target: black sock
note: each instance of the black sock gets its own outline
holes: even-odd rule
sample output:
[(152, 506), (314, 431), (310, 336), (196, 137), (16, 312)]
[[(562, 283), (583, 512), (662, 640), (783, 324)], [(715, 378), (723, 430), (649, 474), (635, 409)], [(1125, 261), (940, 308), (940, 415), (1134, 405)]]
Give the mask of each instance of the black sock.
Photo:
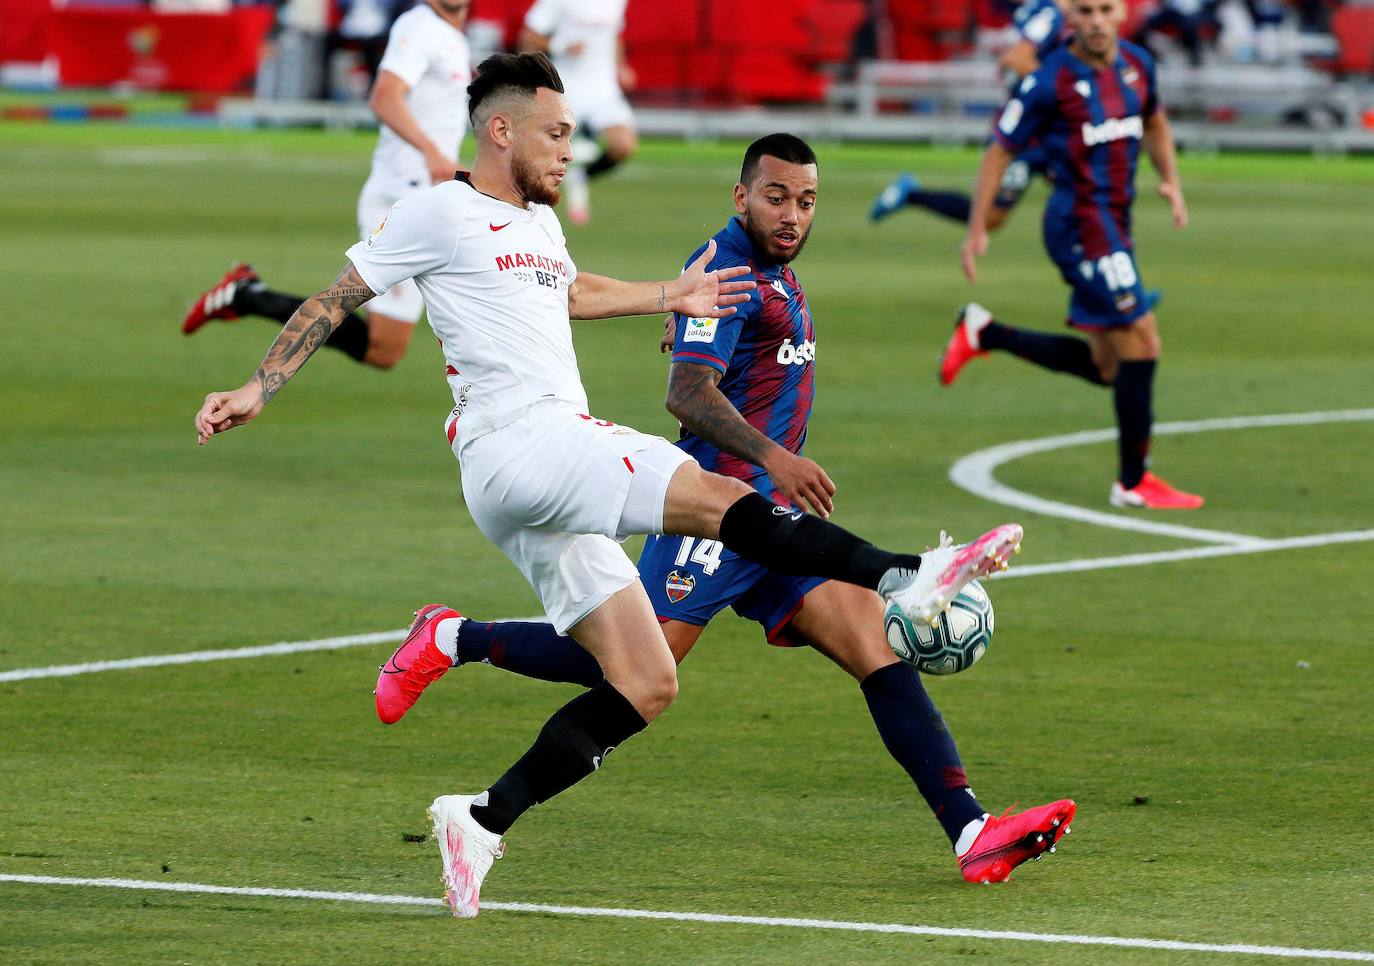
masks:
[(971, 209), (971, 202), (969, 196), (961, 192), (947, 191), (934, 191), (918, 189), (907, 194), (907, 205), (922, 207), (952, 220), (960, 222), (967, 222)]
[(1146, 471), (1153, 418), (1152, 407), (1152, 385), (1157, 363), (1153, 360), (1134, 360), (1120, 362), (1114, 386), (1114, 402), (1119, 432), (1120, 483), (1129, 490), (1138, 484)]
[(589, 178), (596, 177), (609, 171), (619, 165), (620, 161), (614, 158), (607, 152), (603, 151), (600, 156), (586, 167), (586, 173)]
[(553, 797), (597, 770), (606, 756), (623, 742), (645, 728), (647, 723), (631, 703), (608, 682), (604, 681), (559, 709), (546, 723), (532, 746), (488, 791), (487, 805), (474, 805), (471, 810), (473, 818), (487, 830), (503, 835), (519, 817), (532, 806)]
[(915, 669), (899, 662), (873, 672), (861, 682), (861, 688), (882, 741), (892, 756), (909, 774), (952, 843), (956, 843), (965, 826), (983, 815), (985, 811), (972, 793), (954, 741), (942, 717), (925, 690)]
[(921, 561), (918, 555), (892, 553), (878, 548), (838, 526), (811, 514), (778, 506), (756, 492), (743, 497), (727, 509), (720, 526), (720, 539), (725, 546), (744, 557), (787, 575), (828, 577), (876, 590), (885, 572), (895, 567), (916, 569)]
[[(284, 325), (306, 299), (270, 290), (259, 282), (238, 287), (231, 306), (239, 315), (257, 315), (272, 319)], [(355, 313), (349, 313), (326, 341), (325, 345), (343, 352), (357, 361), (363, 361), (368, 348), (369, 336), (366, 320)]]
[(602, 681), (604, 676), (598, 661), (571, 637), (559, 635), (550, 623), (508, 621), (480, 622), (469, 619), (460, 624), (457, 641), (458, 663), (485, 662), (517, 674), (546, 681), (575, 683), (590, 688)]
[(980, 331), (978, 338), (981, 348), (989, 350), (1004, 350), (1050, 370), (1071, 374), (1098, 385), (1106, 385), (1092, 359), (1090, 346), (1085, 340), (1070, 336), (1056, 335), (1012, 327), (992, 321)]

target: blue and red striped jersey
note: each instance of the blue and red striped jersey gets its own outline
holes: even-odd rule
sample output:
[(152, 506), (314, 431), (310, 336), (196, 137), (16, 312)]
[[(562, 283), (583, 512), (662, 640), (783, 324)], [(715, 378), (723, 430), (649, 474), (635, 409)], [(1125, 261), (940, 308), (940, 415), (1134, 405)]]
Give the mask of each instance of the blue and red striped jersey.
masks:
[(1047, 156), (1054, 186), (1046, 217), (1071, 215), (1087, 258), (1094, 258), (1130, 245), (1130, 208), (1145, 122), (1160, 109), (1154, 61), (1144, 48), (1120, 40), (1116, 60), (1104, 70), (1093, 69), (1063, 45), (1049, 53), (1040, 68), (1023, 80), (995, 123), (994, 137), (1014, 154), (1035, 139)]
[[(711, 366), (724, 374), (718, 388), (751, 425), (789, 451), (800, 455), (804, 446), (814, 390), (815, 331), (804, 292), (791, 269), (762, 261), (737, 218), (733, 218), (714, 236), (718, 248), (709, 270), (747, 264), (757, 285), (748, 302), (738, 305), (736, 313), (720, 319), (678, 317), (672, 362)], [(764, 470), (683, 429), (677, 445), (690, 454), (707, 470), (744, 480), (769, 499), (784, 503)], [(700, 255), (704, 245), (687, 260), (687, 264)]]
[(1048, 55), (1064, 41), (1065, 19), (1056, 0), (1024, 0), (1013, 13), (1013, 24), (1019, 39), (1026, 40), (1035, 46), (1037, 59), (1043, 62)]

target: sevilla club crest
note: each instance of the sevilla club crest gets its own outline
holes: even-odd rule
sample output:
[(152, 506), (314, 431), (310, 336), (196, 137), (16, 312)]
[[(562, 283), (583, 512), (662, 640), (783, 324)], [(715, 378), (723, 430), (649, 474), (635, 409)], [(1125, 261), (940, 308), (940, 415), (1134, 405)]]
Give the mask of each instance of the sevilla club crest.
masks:
[(690, 573), (683, 573), (675, 570), (667, 576), (665, 584), (666, 595), (670, 603), (677, 603), (684, 599), (693, 591), (696, 581), (694, 576)]

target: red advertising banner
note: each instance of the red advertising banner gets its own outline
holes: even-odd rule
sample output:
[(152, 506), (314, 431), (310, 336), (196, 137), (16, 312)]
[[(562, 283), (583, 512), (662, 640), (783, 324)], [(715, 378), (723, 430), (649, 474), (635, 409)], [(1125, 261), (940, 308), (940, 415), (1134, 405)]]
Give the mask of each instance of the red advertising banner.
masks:
[(272, 25), (276, 10), (269, 6), (240, 7), (221, 14), (183, 13), (160, 14), (143, 8), (67, 7), (53, 10), (49, 36), (51, 49), (58, 59), (62, 86), (97, 87), (126, 83), (142, 89), (232, 92), (251, 79), (257, 68), (262, 40)]

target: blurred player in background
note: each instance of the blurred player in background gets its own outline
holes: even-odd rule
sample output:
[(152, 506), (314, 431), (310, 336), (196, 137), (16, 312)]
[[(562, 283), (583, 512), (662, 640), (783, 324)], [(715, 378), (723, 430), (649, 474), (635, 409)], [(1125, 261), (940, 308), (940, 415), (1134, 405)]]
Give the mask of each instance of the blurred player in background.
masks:
[[(1015, 76), (1017, 82), (1037, 69), (1042, 61), (1065, 40), (1064, 10), (1069, 0), (1024, 0), (1012, 17), (1017, 39), (1000, 58), (1000, 66)], [(904, 172), (878, 195), (870, 210), (870, 220), (877, 222), (907, 206), (922, 207), (951, 220), (966, 224), (971, 208), (971, 197), (965, 192), (924, 189), (912, 173)], [(1043, 149), (1033, 142), (1020, 151), (1005, 172), (993, 204), (988, 211), (985, 222), (988, 231), (995, 231), (1003, 225), (1029, 188), (1033, 175), (1048, 176), (1048, 164)]]
[[(677, 694), (676, 665), (643, 586), (617, 541), (638, 534), (669, 532), (712, 540), (778, 572), (827, 576), (876, 590), (914, 619), (933, 623), (967, 582), (1002, 567), (1022, 539), (1019, 525), (1004, 524), (964, 547), (941, 546), (918, 555), (887, 552), (818, 517), (776, 505), (740, 480), (705, 471), (691, 455), (661, 439), (590, 415), (572, 341), (570, 321), (673, 311), (692, 319), (713, 320), (732, 314), (755, 286), (744, 266), (710, 270), (715, 241), (676, 279), (633, 283), (577, 271), (553, 208), (571, 155), (572, 115), (555, 68), (543, 54), (504, 55), (484, 60), (467, 92), (478, 151), (470, 173), (398, 201), (382, 228), (348, 250), (348, 263), (333, 285), (305, 301), (280, 332), (254, 376), (235, 391), (209, 393), (195, 419), (199, 443), (252, 420), (330, 335), (349, 311), (404, 279), (416, 279), (444, 352), (454, 404), (445, 431), (460, 466), (465, 503), (477, 526), (525, 575), (559, 632), (569, 632), (600, 663), (605, 679), (555, 712), (524, 756), (481, 793), (439, 796), (430, 807), (450, 906), (456, 917), (476, 916), (482, 880), (505, 848), (501, 838), (522, 815), (600, 769), (607, 755), (664, 711)], [(447, 607), (425, 605), (376, 683), (376, 709), (383, 721), (397, 721), (454, 659), (458, 624)]]
[(635, 75), (626, 60), (621, 37), (627, 0), (536, 0), (527, 13), (519, 39), (519, 50), (549, 53), (562, 76), (574, 117), (584, 136), (601, 138), (603, 145), (600, 155), (588, 163), (580, 147), (574, 150), (574, 162), (565, 181), (568, 200), (568, 217), (576, 224), (585, 224), (590, 216), (590, 194), (588, 180), (609, 172), (634, 154), (638, 144), (632, 111), (622, 90), (635, 87)]
[(948, 386), (970, 360), (991, 350), (1005, 350), (1043, 367), (1112, 388), (1119, 435), (1119, 474), (1108, 495), (1113, 506), (1159, 509), (1192, 509), (1202, 506), (1203, 498), (1174, 488), (1148, 470), (1154, 380), (1160, 349), (1153, 295), (1144, 290), (1134, 255), (1131, 220), (1136, 170), (1142, 144), (1161, 180), (1157, 191), (1170, 204), (1174, 227), (1184, 228), (1187, 216), (1169, 123), (1159, 101), (1154, 61), (1144, 49), (1117, 38), (1126, 15), (1125, 0), (1073, 0), (1070, 16), (1074, 37), (1025, 78), (1002, 112), (980, 167), (961, 260), (970, 282), (976, 277), (975, 261), (989, 247), (986, 219), (1005, 171), (1025, 146), (1038, 139), (1050, 160), (1053, 188), (1044, 216), (1042, 241), (1071, 290), (1067, 322), (1084, 333), (1087, 339), (1020, 329), (995, 321), (989, 311), (974, 302), (964, 307), (940, 364), (940, 381)]
[[(671, 316), (662, 347), (673, 350), (666, 406), (681, 423), (679, 447), (706, 468), (741, 480), (779, 506), (829, 514), (833, 485), (821, 466), (803, 456), (813, 392), (817, 340), (808, 301), (790, 265), (801, 253), (811, 229), (819, 189), (816, 156), (808, 144), (789, 134), (772, 134), (753, 143), (747, 150), (733, 198), (737, 213), (716, 236), (714, 267), (749, 264), (756, 286), (748, 301), (723, 320)], [(963, 877), (971, 882), (1004, 881), (1016, 866), (1054, 846), (1074, 816), (1074, 803), (1064, 800), (1000, 818), (988, 815), (974, 796), (953, 739), (915, 669), (896, 658), (884, 635), (884, 602), (873, 590), (823, 578), (787, 575), (743, 558), (716, 540), (650, 535), (639, 560), (638, 572), (675, 660), (681, 663), (713, 617), (728, 607), (761, 625), (770, 644), (813, 647), (856, 678), (885, 747), (913, 780), (954, 847)], [(454, 664), (484, 662), (534, 678), (597, 687), (603, 680), (602, 668), (587, 650), (546, 622), (477, 622), (445, 607), (441, 619), (456, 620), (455, 654), (437, 665), (434, 680)], [(703, 253), (701, 247), (686, 260), (689, 266)]]
[[(369, 102), (381, 123), (370, 174), (358, 199), (357, 216), (361, 238), (379, 229), (392, 206), (404, 196), (453, 178), (466, 125), (466, 87), (471, 77), (470, 51), (462, 28), (468, 14), (469, 0), (425, 0), (400, 16), (392, 27)], [(366, 316), (350, 312), (326, 344), (367, 365), (389, 370), (403, 358), (425, 305), (414, 281), (407, 279), (365, 304)], [(248, 263), (237, 263), (218, 283), (199, 297), (183, 320), (183, 331), (190, 335), (211, 319), (232, 320), (249, 314), (285, 323), (305, 299), (269, 289)]]

